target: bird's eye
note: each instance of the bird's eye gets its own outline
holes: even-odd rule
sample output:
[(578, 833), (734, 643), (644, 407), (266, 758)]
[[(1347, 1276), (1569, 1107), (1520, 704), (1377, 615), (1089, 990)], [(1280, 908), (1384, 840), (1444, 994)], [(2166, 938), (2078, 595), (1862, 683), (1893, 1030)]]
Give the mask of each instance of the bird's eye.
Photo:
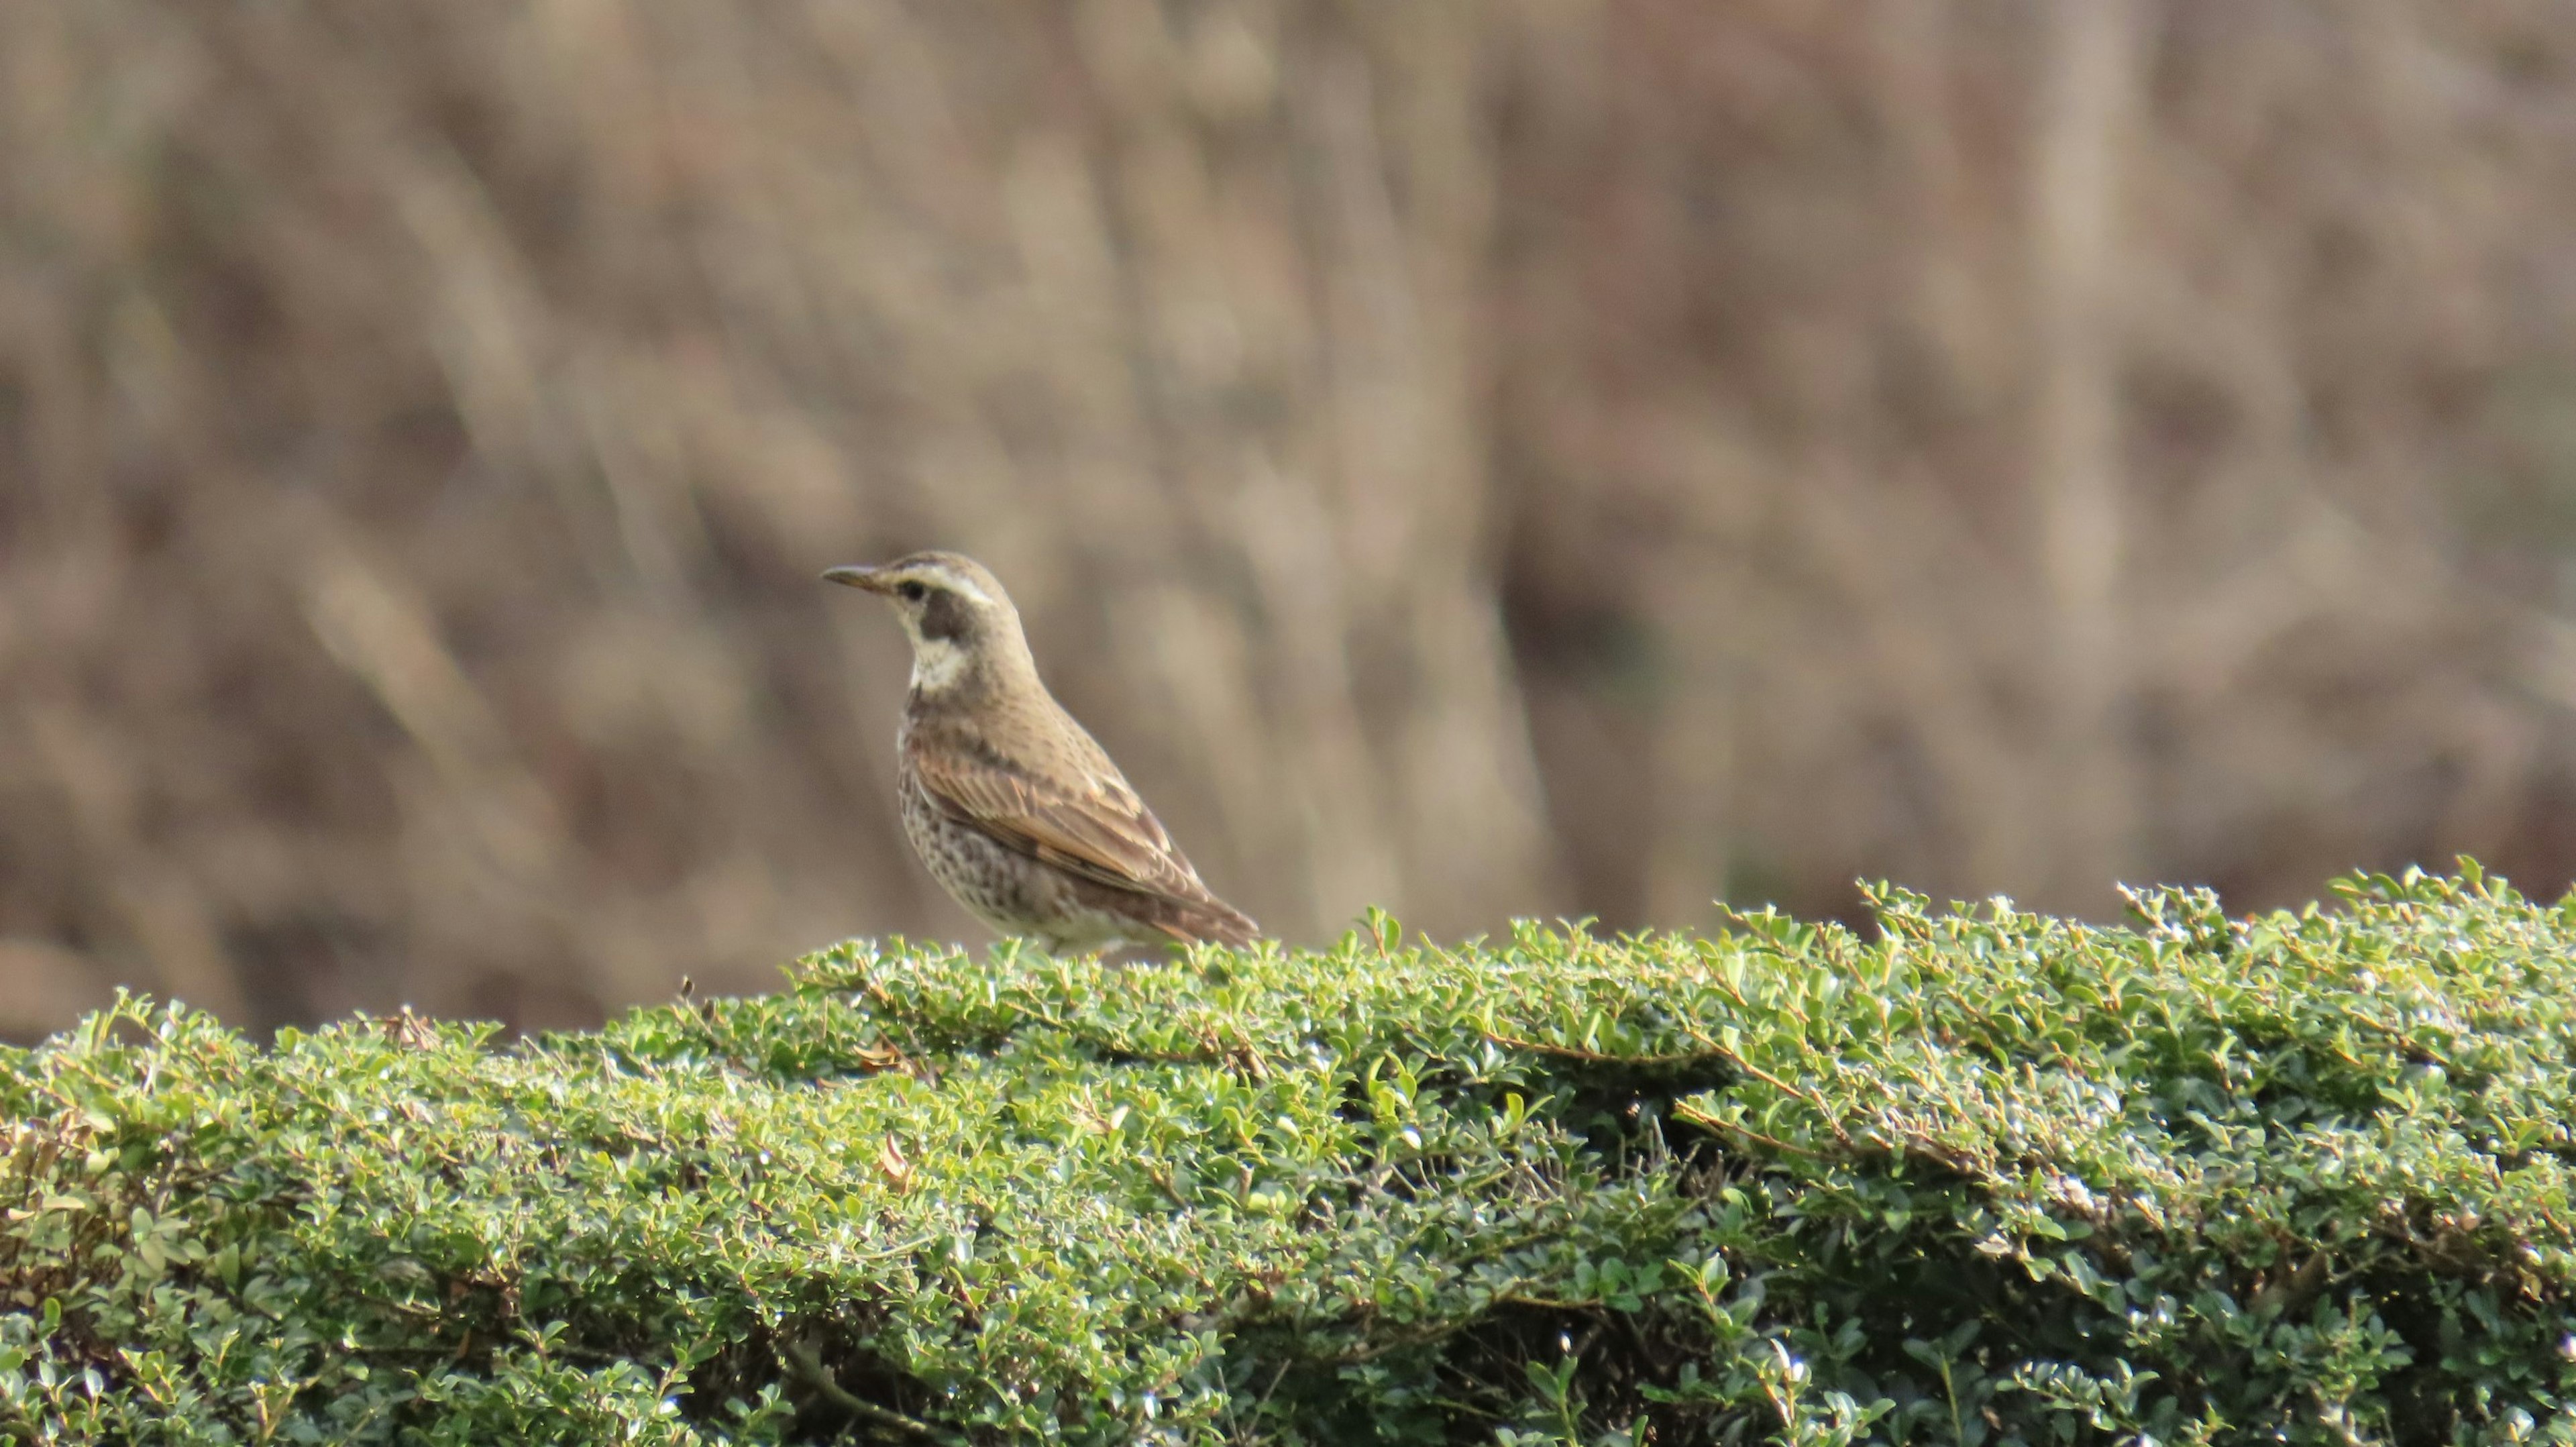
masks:
[(924, 585), (917, 581), (904, 581), (897, 586), (897, 594), (906, 601), (918, 603), (925, 599), (928, 591)]

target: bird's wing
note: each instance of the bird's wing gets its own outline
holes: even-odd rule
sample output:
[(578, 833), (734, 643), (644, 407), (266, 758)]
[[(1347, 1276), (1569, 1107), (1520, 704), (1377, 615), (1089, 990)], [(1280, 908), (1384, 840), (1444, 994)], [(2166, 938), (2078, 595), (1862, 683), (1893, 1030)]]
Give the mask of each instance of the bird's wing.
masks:
[(1057, 779), (1042, 778), (993, 755), (915, 748), (910, 762), (928, 795), (951, 819), (980, 830), (1015, 851), (1108, 886), (1195, 904), (1213, 901), (1210, 892), (1139, 797), (1113, 767), (1074, 770)]

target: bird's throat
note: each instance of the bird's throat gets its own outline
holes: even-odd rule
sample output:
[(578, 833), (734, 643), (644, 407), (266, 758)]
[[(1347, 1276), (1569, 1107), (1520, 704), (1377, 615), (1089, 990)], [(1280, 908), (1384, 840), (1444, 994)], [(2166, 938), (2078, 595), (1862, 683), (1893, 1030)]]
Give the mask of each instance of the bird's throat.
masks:
[(943, 694), (955, 686), (966, 674), (970, 660), (966, 650), (952, 640), (924, 636), (916, 641), (910, 683), (915, 692), (925, 695)]

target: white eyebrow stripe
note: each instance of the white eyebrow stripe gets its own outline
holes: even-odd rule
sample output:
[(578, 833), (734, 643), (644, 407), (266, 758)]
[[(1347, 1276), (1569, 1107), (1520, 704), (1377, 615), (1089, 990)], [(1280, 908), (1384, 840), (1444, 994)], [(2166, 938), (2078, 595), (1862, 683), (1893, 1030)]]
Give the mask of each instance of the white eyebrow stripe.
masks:
[(990, 607), (994, 600), (970, 580), (959, 574), (943, 570), (938, 576), (941, 584), (969, 598), (978, 604)]

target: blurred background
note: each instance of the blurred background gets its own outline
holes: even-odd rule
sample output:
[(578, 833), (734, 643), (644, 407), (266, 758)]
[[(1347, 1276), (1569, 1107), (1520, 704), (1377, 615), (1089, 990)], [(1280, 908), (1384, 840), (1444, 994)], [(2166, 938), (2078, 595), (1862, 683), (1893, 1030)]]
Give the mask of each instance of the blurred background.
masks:
[(2112, 918), (2115, 880), (2212, 883), (2237, 910), (2310, 900), (2334, 872), (2472, 854), (2550, 898), (2576, 873), (2576, 31), (2561, 0), (467, 0), (437, 4), (87, 0), (0, 10), (0, 1027), (41, 1032), (130, 982), (266, 1027), (398, 1004), (550, 1027), (675, 989), (765, 990), (782, 959), (851, 933), (984, 939), (908, 858), (890, 795), (906, 654), (883, 608), (814, 574), (934, 544), (977, 554), (1014, 589), (1055, 690), (1104, 739), (1218, 889), (1291, 941), (1325, 940), (1372, 902), (1442, 937), (1498, 930), (1511, 916), (1594, 916), (1606, 928), (1707, 925), (1714, 898), (1849, 915), (1856, 875)]

